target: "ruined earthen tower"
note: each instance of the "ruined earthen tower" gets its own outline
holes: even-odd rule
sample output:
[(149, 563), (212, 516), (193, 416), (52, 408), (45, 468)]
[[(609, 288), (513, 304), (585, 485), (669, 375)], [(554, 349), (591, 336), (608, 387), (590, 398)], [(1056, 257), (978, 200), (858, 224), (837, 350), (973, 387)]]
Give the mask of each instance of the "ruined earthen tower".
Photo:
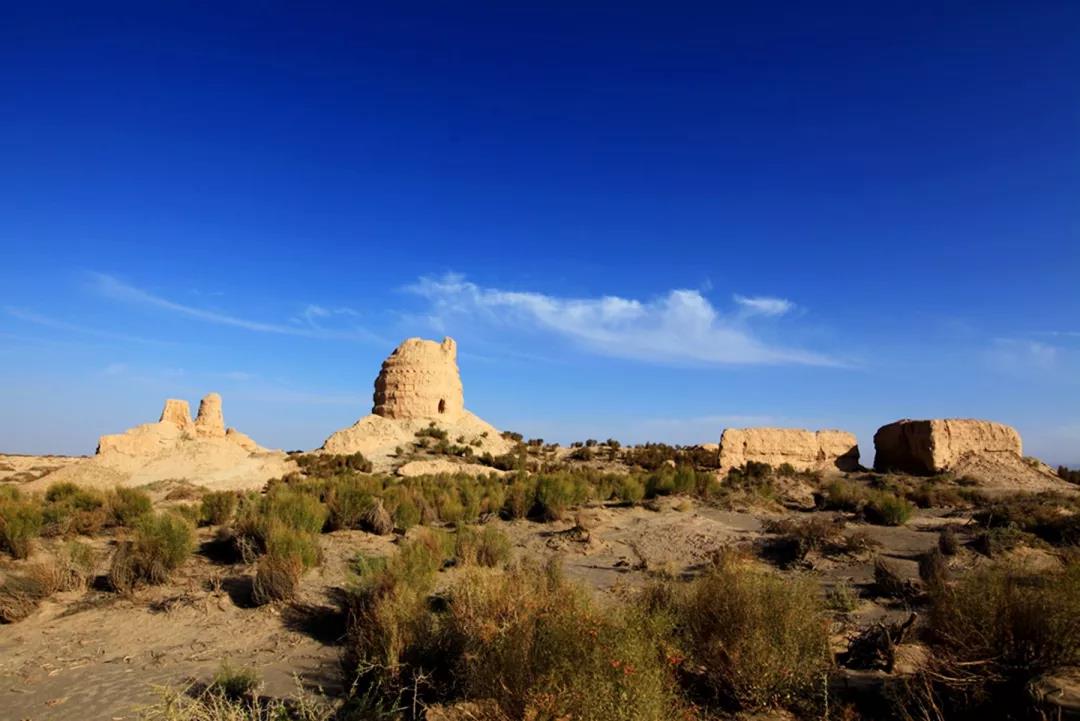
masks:
[(419, 338), (410, 338), (401, 343), (383, 363), (375, 384), (373, 414), (392, 419), (456, 419), (464, 413), (463, 390), (456, 359), (456, 342), (447, 336), (441, 343)]

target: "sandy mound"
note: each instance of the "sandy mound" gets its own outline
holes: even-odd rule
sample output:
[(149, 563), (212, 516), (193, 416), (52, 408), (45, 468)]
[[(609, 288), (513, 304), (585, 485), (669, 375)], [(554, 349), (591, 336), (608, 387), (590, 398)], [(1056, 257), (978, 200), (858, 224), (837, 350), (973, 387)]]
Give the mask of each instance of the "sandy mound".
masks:
[(988, 490), (1038, 492), (1050, 490), (1072, 492), (1078, 491), (1077, 486), (1062, 479), (1048, 466), (1040, 462), (1010, 455), (998, 454), (991, 455), (969, 452), (960, 456), (951, 466), (950, 471), (958, 478), (966, 478), (976, 481), (979, 487)]
[(436, 427), (447, 432), (448, 439), (452, 442), (461, 437), (467, 445), (479, 440), (479, 446), (473, 446), (475, 454), (489, 452), (497, 456), (512, 450), (513, 444), (502, 437), (497, 429), (468, 411), (453, 419), (390, 419), (374, 414), (363, 417), (352, 426), (336, 432), (329, 437), (320, 449), (324, 452), (335, 454), (350, 454), (359, 452), (374, 463), (378, 470), (392, 466), (398, 448), (407, 449), (417, 441), (416, 433), (427, 428), (434, 422)]
[(7, 482), (18, 484), (28, 483), (58, 470), (66, 466), (86, 461), (86, 456), (42, 456), (7, 454), (0, 454), (0, 483)]
[(434, 459), (432, 460), (419, 460), (408, 462), (397, 469), (397, 475), (405, 477), (411, 477), (427, 475), (452, 474), (464, 474), (475, 477), (486, 476), (492, 474), (499, 476), (505, 476), (508, 472), (495, 469), (484, 465), (473, 463), (460, 463), (449, 460)]

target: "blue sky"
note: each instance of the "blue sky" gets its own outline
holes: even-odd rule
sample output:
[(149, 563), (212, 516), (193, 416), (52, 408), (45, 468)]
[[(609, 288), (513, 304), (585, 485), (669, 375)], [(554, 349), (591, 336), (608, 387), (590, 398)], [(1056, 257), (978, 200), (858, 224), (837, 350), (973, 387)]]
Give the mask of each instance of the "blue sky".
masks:
[(224, 394), (226, 421), (270, 446), (308, 449), (369, 411), (378, 364), (404, 336), (457, 337), (468, 407), (500, 427), (563, 442), (592, 436), (679, 442), (716, 441), (723, 427), (760, 424), (847, 428), (857, 433), (869, 463), (875, 427), (901, 417), (983, 416), (1018, 426), (1029, 451), (1057, 464), (1080, 461), (1080, 4), (979, 2), (812, 4), (548, 3), (555, 8), (510, 9), (506, 3), (429, 5), (168, 3), (8, 6), (0, 33), (0, 451), (91, 453), (98, 435), (156, 419), (163, 398)]

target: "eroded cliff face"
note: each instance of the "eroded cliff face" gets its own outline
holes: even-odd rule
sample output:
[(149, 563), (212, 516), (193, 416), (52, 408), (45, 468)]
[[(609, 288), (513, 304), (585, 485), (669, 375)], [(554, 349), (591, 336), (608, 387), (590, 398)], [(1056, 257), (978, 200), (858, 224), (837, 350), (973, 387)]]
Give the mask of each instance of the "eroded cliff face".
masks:
[(777, 467), (786, 463), (800, 471), (821, 470), (834, 470), (849, 471), (858, 469), (859, 452), (856, 438), (853, 434), (838, 430), (816, 430), (758, 427), (760, 428), (724, 429), (720, 444), (720, 465), (722, 470), (743, 466), (749, 461), (764, 463)]
[(456, 360), (456, 342), (447, 336), (441, 343), (417, 338), (410, 338), (401, 343), (383, 363), (375, 384), (373, 414), (392, 419), (428, 419), (452, 421), (464, 414), (463, 388)]
[(1022, 457), (1022, 445), (1019, 433), (1012, 427), (991, 421), (972, 419), (948, 419), (914, 420), (904, 419), (881, 427), (875, 434), (875, 469), (881, 471), (895, 470), (918, 474), (932, 474), (951, 470), (960, 462), (971, 457), (987, 457), (1008, 460)]

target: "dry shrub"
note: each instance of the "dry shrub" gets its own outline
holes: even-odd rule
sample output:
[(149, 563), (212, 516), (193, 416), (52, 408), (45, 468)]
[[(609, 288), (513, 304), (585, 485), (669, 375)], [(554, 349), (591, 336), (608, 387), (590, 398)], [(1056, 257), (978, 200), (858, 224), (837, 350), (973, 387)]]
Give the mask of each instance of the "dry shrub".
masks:
[(508, 718), (571, 718), (586, 721), (628, 720), (659, 721), (679, 717), (681, 705), (671, 663), (662, 655), (660, 620), (631, 610), (598, 608), (583, 589), (566, 581), (556, 567), (542, 569), (523, 566), (500, 573), (479, 569), (470, 572), (450, 592), (447, 612), (441, 623), (438, 647), (453, 649), (452, 677), (461, 680), (465, 698), (491, 699)]
[(424, 533), (404, 542), (397, 554), (388, 558), (358, 558), (357, 565), (358, 578), (344, 596), (344, 606), (347, 622), (346, 665), (354, 672), (359, 683), (378, 689), (384, 694), (392, 696), (407, 685), (401, 680), (410, 664), (407, 656), (421, 640), (429, 638), (432, 630), (432, 620), (427, 611), (427, 597), (434, 585), (435, 575), (443, 560), (442, 544), (431, 534)]
[(51, 485), (46, 492), (43, 509), (44, 527), (42, 533), (49, 536), (88, 535), (98, 533), (112, 522), (112, 518), (106, 495), (96, 490), (84, 488), (69, 482), (59, 482)]
[(394, 528), (394, 523), (392, 517), (385, 508), (381, 499), (375, 499), (361, 516), (360, 521), (363, 528), (369, 532), (379, 535), (386, 535), (392, 533)]
[(566, 582), (556, 568), (515, 567), (504, 572), (472, 567), (445, 594), (445, 601), (436, 607), (428, 603), (429, 582), (418, 587), (404, 584), (398, 574), (385, 569), (366, 581), (361, 604), (355, 604), (350, 615), (350, 647), (358, 663), (360, 686), (371, 707), (426, 705), (436, 700), (483, 699), (487, 718), (662, 721), (677, 717), (681, 709), (671, 666), (662, 656), (660, 633), (655, 621), (635, 612), (596, 608), (585, 591)]
[(252, 597), (257, 606), (294, 599), (298, 591), (300, 579), (305, 566), (297, 556), (289, 555), (266, 555), (259, 560), (253, 583)]
[(252, 694), (236, 698), (222, 692), (217, 684), (211, 683), (198, 692), (192, 687), (177, 689), (161, 689), (158, 703), (141, 710), (139, 718), (145, 721), (331, 721), (342, 718), (332, 708), (301, 690), (296, 696), (285, 699), (254, 698)]
[(874, 561), (874, 570), (875, 588), (879, 595), (887, 598), (910, 599), (916, 594), (917, 590), (910, 580), (904, 578), (899, 572), (894, 565), (879, 555)]
[(939, 532), (938, 543), (938, 548), (941, 553), (946, 556), (954, 556), (959, 552), (960, 544), (955, 531), (952, 527), (945, 527)]
[(38, 561), (26, 566), (21, 574), (9, 576), (0, 587), (0, 623), (12, 623), (23, 619), (35, 610), (41, 601), (60, 591), (76, 590), (85, 586), (92, 568), (92, 554), (89, 548), (80, 544), (68, 544), (54, 558)]
[(36, 610), (42, 598), (41, 589), (38, 582), (27, 577), (9, 576), (0, 586), (0, 623), (8, 624), (17, 622), (24, 619)]
[(122, 593), (130, 593), (139, 583), (156, 584), (163, 583), (172, 571), (179, 567), (190, 555), (195, 539), (194, 530), (184, 517), (170, 513), (144, 516), (137, 522), (132, 540), (121, 542), (114, 555), (109, 574), (110, 583), (115, 590)]
[(86, 587), (93, 571), (94, 558), (92, 549), (84, 544), (73, 542), (68, 544), (58, 552), (55, 558), (35, 562), (26, 568), (26, 574), (42, 591), (42, 598), (57, 592), (78, 590)]
[(821, 552), (836, 546), (843, 527), (843, 520), (837, 522), (827, 517), (813, 516), (805, 519), (782, 518), (766, 521), (764, 528), (765, 532), (779, 536), (771, 542), (774, 548), (790, 560), (803, 560), (809, 552)]
[(932, 647), (932, 664), (905, 702), (918, 715), (927, 716), (926, 709), (933, 709), (938, 717), (1013, 718), (1037, 715), (1030, 707), (1027, 685), (1039, 675), (1057, 668), (1080, 665), (1080, 560), (1072, 556), (1061, 571), (1038, 574), (1010, 564), (993, 564), (974, 570), (954, 584), (936, 587), (931, 593), (928, 639)]
[(748, 710), (775, 707), (806, 709), (817, 707), (831, 666), (827, 620), (816, 584), (805, 578), (789, 580), (753, 564), (740, 563), (730, 558), (723, 559), (684, 589), (678, 589), (669, 605), (676, 625), (676, 635), (713, 700), (722, 706)]
[(919, 576), (929, 589), (943, 585), (948, 581), (948, 570), (944, 555), (939, 548), (935, 547), (919, 556), (918, 562)]

